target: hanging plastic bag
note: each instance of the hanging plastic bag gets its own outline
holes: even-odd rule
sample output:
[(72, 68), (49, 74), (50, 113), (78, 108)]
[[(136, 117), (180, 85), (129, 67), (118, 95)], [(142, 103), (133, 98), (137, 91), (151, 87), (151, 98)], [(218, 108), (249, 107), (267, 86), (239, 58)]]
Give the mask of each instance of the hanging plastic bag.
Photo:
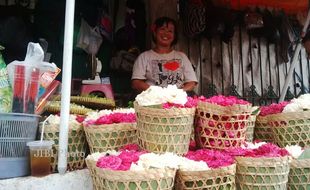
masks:
[(9, 77), (10, 82), (13, 89), (13, 102), (12, 111), (18, 113), (27, 113), (34, 114), (35, 107), (38, 97), (38, 92), (40, 84), (40, 78), (42, 74), (47, 71), (56, 72), (57, 68), (55, 64), (52, 64), (47, 62), (43, 62), (44, 54), (43, 50), (39, 44), (30, 42), (27, 48), (27, 53), (24, 61), (14, 61), (8, 64), (7, 69)]
[(82, 49), (88, 53), (89, 54), (96, 55), (101, 45), (103, 40), (98, 27), (91, 28), (88, 24), (84, 19), (81, 19), (81, 23), (80, 30), (78, 36), (77, 44), (76, 46)]

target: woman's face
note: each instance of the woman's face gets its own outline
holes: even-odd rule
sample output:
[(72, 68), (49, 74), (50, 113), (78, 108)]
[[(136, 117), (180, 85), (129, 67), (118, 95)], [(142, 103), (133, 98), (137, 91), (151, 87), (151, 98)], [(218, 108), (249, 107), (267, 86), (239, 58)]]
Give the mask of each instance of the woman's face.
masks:
[(172, 23), (168, 23), (158, 28), (157, 29), (155, 33), (155, 37), (157, 46), (168, 47), (170, 47), (172, 42), (174, 39), (174, 35), (175, 29), (173, 24)]

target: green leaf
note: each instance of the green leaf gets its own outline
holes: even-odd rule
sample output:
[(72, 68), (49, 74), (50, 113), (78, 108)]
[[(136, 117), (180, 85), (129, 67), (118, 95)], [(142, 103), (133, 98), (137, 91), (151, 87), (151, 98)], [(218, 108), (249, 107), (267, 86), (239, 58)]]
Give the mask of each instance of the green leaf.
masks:
[(252, 114), (251, 112), (251, 115), (259, 115), (260, 111), (260, 107), (256, 106), (253, 106), (251, 110)]
[(298, 157), (298, 160), (309, 159), (310, 159), (310, 148), (306, 149), (305, 149), (302, 154)]

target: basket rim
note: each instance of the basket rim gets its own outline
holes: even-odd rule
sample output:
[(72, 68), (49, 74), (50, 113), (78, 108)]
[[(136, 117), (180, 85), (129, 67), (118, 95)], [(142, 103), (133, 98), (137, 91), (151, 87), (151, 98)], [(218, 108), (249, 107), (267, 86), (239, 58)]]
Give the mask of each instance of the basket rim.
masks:
[(137, 126), (136, 122), (132, 122), (134, 123), (121, 123), (111, 124), (93, 125), (83, 126), (85, 133), (90, 133), (107, 132), (115, 132), (120, 131), (118, 132), (132, 130), (137, 130)]
[(300, 159), (302, 160), (293, 159), (291, 163), (290, 164), (291, 169), (298, 168), (310, 168), (309, 161), (310, 163), (310, 158), (308, 159)]
[[(127, 170), (128, 171), (115, 170), (100, 168), (96, 166), (96, 161), (89, 159), (86, 158), (85, 161), (86, 161), (87, 167), (90, 170), (94, 170), (97, 175), (97, 177), (103, 177), (108, 180), (114, 181), (119, 180), (122, 182), (131, 181), (139, 181), (143, 180), (141, 179), (137, 178), (137, 176), (142, 175), (146, 176), (147, 174), (150, 178), (148, 180), (151, 180), (158, 179), (158, 176), (150, 175), (150, 173), (153, 174), (157, 174), (160, 172), (164, 173), (166, 175), (159, 177), (161, 178), (165, 177), (166, 178), (175, 178), (176, 170), (177, 169), (169, 168), (154, 168), (146, 170), (137, 171), (133, 171)], [(133, 175), (134, 177), (128, 179), (129, 174)], [(145, 178), (143, 178), (145, 181), (146, 179)], [(124, 178), (121, 177), (124, 176)]]
[[(238, 164), (234, 163), (228, 166), (224, 166), (219, 168), (211, 168), (207, 170), (199, 171), (189, 171), (178, 169), (177, 172), (181, 174), (194, 174), (198, 173), (202, 174), (200, 173), (208, 174), (208, 175), (216, 172), (219, 172), (214, 175), (218, 175), (218, 173), (223, 173), (230, 174), (234, 175), (236, 170), (236, 165)], [(234, 173), (228, 173), (232, 170), (234, 170)]]
[(213, 103), (205, 102), (200, 102), (202, 101), (198, 102), (197, 109), (201, 109), (204, 110), (208, 109), (213, 110), (216, 114), (217, 112), (231, 114), (231, 112), (235, 112), (232, 114), (247, 114), (251, 115), (251, 111), (252, 105), (250, 104), (246, 105), (242, 104), (236, 104), (228, 106), (224, 106)]
[[(178, 115), (178, 111), (188, 112), (188, 114), (194, 114), (196, 109), (196, 107), (187, 108), (187, 107), (182, 108), (178, 108), (174, 107), (168, 109), (153, 107), (142, 106), (140, 105), (135, 101), (134, 104), (134, 108), (137, 114), (138, 112), (139, 114), (140, 110), (147, 111), (156, 111), (157, 115), (159, 113), (163, 114), (162, 113), (168, 114), (167, 113), (174, 115)], [(150, 112), (149, 114), (151, 115)], [(174, 113), (176, 114), (173, 114)]]
[(285, 117), (285, 120), (290, 119), (309, 119), (310, 115), (310, 110), (308, 111), (292, 112), (281, 113), (273, 114), (268, 115), (268, 122), (276, 120), (281, 117)]
[(135, 126), (136, 124), (136, 122), (122, 122), (124, 123), (120, 123), (104, 124), (97, 125), (95, 124), (90, 124), (84, 125), (83, 123), (83, 127), (86, 128), (97, 128), (106, 126), (110, 127), (111, 126), (121, 126), (126, 125), (131, 126), (131, 125)]
[[(175, 184), (178, 189), (197, 189), (195, 190), (201, 189), (205, 189), (215, 187), (219, 187), (222, 185), (227, 185), (229, 184), (233, 186), (235, 185), (236, 165), (235, 163), (231, 164), (231, 165), (218, 168), (211, 168), (207, 170), (203, 171), (187, 171), (177, 170)], [(187, 186), (186, 182), (197, 182), (199, 181), (204, 181), (204, 183), (201, 187), (197, 183), (196, 185), (198, 186), (191, 187)], [(222, 181), (222, 183), (217, 183), (215, 181), (218, 179), (222, 179), (224, 178), (228, 179), (226, 181)], [(216, 183), (211, 184), (205, 184), (205, 183), (210, 180)]]
[[(60, 126), (59, 125), (61, 124), (46, 124), (46, 126), (44, 128), (44, 133), (47, 132), (56, 132), (58, 131), (59, 133), (60, 129), (59, 130)], [(78, 131), (83, 130), (83, 125), (81, 124), (79, 125), (77, 125), (79, 126), (75, 128), (69, 127), (71, 126), (70, 124), (68, 128), (69, 132), (72, 131)], [(43, 131), (42, 130), (42, 126), (43, 127), (41, 124), (43, 123), (41, 121), (39, 124), (39, 132)]]
[(246, 165), (257, 166), (266, 166), (266, 167), (270, 166), (274, 166), (279, 165), (283, 166), (283, 162), (287, 162), (288, 163), (291, 161), (290, 156), (274, 157), (248, 157), (238, 156), (234, 158), (237, 163), (237, 167), (239, 165), (244, 165), (240, 163), (246, 163)]

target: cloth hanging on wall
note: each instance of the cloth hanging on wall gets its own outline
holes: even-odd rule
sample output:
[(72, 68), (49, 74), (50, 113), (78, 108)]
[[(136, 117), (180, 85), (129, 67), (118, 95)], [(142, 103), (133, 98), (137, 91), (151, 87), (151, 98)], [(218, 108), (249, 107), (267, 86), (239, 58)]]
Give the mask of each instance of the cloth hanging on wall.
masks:
[(242, 10), (248, 7), (255, 6), (267, 7), (277, 9), (282, 9), (288, 14), (294, 14), (298, 13), (302, 11), (307, 11), (309, 7), (309, 1), (307, 0), (213, 0), (214, 4), (231, 8), (237, 10)]
[[(126, 51), (133, 47), (137, 47), (141, 51), (145, 51), (146, 37), (146, 18), (145, 5), (143, 0), (127, 0), (125, 4), (125, 10), (124, 7), (124, 1), (120, 0), (118, 5), (117, 18), (113, 19), (116, 21), (115, 26), (116, 27), (114, 40), (117, 50), (124, 50)], [(122, 14), (125, 17), (119, 18)], [(126, 11), (124, 12), (121, 11)]]
[(180, 3), (180, 9), (181, 17), (183, 21), (183, 29), (185, 34), (189, 37), (194, 37), (203, 32), (206, 28), (206, 6), (203, 0), (181, 0)]

